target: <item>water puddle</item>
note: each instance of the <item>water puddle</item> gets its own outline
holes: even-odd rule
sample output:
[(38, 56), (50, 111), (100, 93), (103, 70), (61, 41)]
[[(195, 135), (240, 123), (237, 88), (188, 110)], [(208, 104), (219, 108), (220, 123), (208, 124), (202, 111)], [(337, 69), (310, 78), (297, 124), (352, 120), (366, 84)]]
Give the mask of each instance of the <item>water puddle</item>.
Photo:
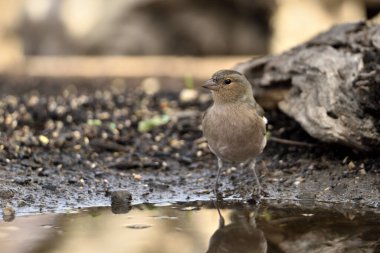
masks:
[(232, 252), (236, 253), (255, 252), (281, 253), (290, 252), (326, 253), (345, 252), (380, 252), (380, 215), (378, 210), (357, 211), (338, 207), (329, 208), (313, 207), (304, 207), (297, 204), (287, 205), (274, 205), (264, 204), (258, 207), (240, 204), (222, 205), (220, 210), (224, 220), (220, 219), (219, 214), (212, 203), (136, 205), (126, 214), (113, 214), (110, 208), (90, 208), (63, 214), (43, 214), (17, 217), (11, 222), (0, 222), (0, 253), (7, 253), (112, 253), (163, 253)]

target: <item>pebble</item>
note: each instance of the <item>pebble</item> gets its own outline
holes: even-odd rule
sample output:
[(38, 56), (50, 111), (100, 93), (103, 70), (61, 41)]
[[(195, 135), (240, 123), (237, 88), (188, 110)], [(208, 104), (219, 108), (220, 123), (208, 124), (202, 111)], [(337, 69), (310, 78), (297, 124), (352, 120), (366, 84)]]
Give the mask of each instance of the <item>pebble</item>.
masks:
[(207, 142), (203, 142), (199, 144), (198, 147), (200, 149), (208, 149), (208, 145)]
[(292, 183), (296, 186), (298, 186), (300, 183), (305, 181), (306, 180), (302, 177), (297, 177), (294, 183)]
[(177, 149), (182, 147), (185, 143), (183, 140), (173, 139), (171, 140), (170, 141), (170, 146), (174, 148), (178, 148)]
[(42, 185), (42, 189), (43, 188), (50, 191), (57, 191), (58, 187), (58, 186), (48, 182), (49, 183), (44, 183), (46, 184)]
[(30, 184), (32, 180), (30, 179), (32, 178), (16, 177), (14, 180), (15, 183), (21, 185), (26, 185)]
[(141, 83), (141, 87), (146, 94), (151, 96), (152, 95), (156, 94), (160, 89), (161, 83), (160, 85), (160, 81), (156, 78), (155, 78), (152, 77), (144, 79)]
[(127, 213), (131, 210), (132, 206), (131, 207), (132, 196), (130, 192), (126, 190), (119, 190), (111, 192), (111, 209), (114, 214), (118, 214)]
[(40, 140), (41, 144), (45, 145), (49, 144), (49, 140), (46, 136), (42, 135), (39, 136), (39, 142)]
[(180, 156), (179, 161), (179, 162), (183, 164), (188, 165), (192, 164), (193, 161), (192, 158), (191, 158), (187, 156)]
[(9, 199), (13, 198), (14, 194), (15, 196), (15, 191), (11, 189), (0, 189), (0, 198), (3, 199)]
[(351, 161), (350, 161), (347, 166), (348, 166), (349, 171), (350, 170), (354, 170), (356, 167), (355, 163)]
[(139, 174), (137, 174), (133, 173), (133, 178), (138, 181), (140, 181), (142, 178), (143, 177)]
[(15, 210), (11, 205), (7, 204), (2, 210), (3, 214), (3, 219), (5, 222), (9, 222), (14, 220), (16, 211)]
[(196, 101), (199, 95), (197, 90), (193, 89), (184, 89), (180, 92), (179, 97), (180, 102), (185, 103), (193, 102)]

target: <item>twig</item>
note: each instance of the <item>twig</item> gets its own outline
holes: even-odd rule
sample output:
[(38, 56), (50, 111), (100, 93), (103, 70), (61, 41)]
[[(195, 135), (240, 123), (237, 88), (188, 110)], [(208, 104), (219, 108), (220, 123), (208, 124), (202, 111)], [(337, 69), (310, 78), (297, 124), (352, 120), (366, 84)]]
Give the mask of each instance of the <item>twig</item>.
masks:
[(317, 146), (318, 145), (314, 144), (303, 142), (291, 140), (275, 137), (271, 137), (270, 136), (269, 141), (271, 141), (283, 144), (296, 146), (313, 147)]

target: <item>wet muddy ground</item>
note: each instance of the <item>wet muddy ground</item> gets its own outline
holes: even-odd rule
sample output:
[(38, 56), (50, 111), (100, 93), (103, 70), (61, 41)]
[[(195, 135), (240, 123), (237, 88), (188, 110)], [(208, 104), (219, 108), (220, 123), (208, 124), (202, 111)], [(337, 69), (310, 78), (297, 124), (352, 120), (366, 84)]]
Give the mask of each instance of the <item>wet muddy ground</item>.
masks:
[[(2, 207), (9, 206), (15, 209), (16, 214), (54, 210), (62, 211), (79, 207), (109, 205), (111, 192), (126, 189), (132, 196), (132, 203), (150, 203), (199, 200), (208, 200), (213, 196), (212, 189), (216, 174), (216, 160), (207, 147), (200, 128), (202, 113), (211, 103), (209, 95), (201, 92), (193, 99), (179, 99), (179, 92), (184, 86), (183, 80), (169, 79), (145, 79), (145, 89), (140, 84), (142, 79), (121, 79), (117, 78), (93, 79), (68, 79), (36, 78), (32, 79), (1, 77), (0, 82), (0, 142), (0, 201)], [(287, 144), (271, 139), (264, 152), (258, 159), (257, 167), (264, 190), (264, 199), (289, 200), (311, 200), (320, 203), (344, 203), (362, 208), (375, 209), (380, 207), (380, 159), (378, 155), (364, 155), (340, 146), (324, 144), (310, 137), (292, 120), (277, 110), (270, 110), (265, 113), (269, 121), (269, 130), (272, 137), (298, 141), (308, 145)], [(253, 176), (247, 168), (231, 167), (222, 173), (220, 190), (226, 199), (242, 200), (250, 203), (255, 201)], [(157, 82), (161, 83), (161, 90), (155, 91)]]

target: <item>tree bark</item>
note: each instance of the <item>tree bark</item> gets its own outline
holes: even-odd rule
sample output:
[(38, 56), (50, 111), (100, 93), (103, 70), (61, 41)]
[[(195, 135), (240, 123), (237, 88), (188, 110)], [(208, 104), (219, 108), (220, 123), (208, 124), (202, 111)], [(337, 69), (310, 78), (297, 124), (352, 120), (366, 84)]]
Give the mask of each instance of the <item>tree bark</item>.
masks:
[(325, 142), (338, 143), (363, 151), (374, 152), (380, 152), (380, 25), (371, 23), (359, 22), (361, 23), (344, 24), (333, 27), (328, 31), (317, 36), (309, 41), (282, 54), (255, 59), (238, 65), (235, 69), (246, 75), (253, 85), (259, 99), (266, 98), (264, 105), (275, 102), (282, 111), (295, 119), (312, 136)]

